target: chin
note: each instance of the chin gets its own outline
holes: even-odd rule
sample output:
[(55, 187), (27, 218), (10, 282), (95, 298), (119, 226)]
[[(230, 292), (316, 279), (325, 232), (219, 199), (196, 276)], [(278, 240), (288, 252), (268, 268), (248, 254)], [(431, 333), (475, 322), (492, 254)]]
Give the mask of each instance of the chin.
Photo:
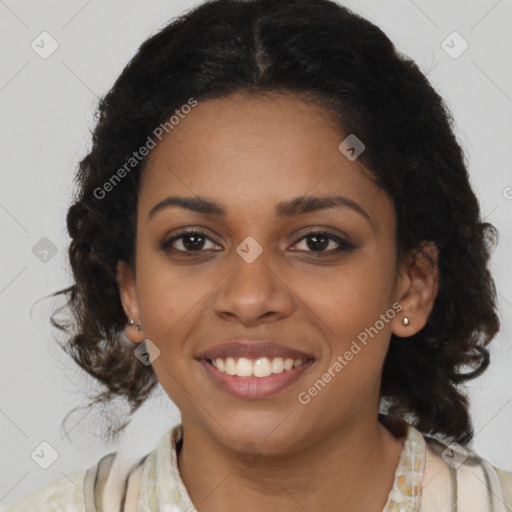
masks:
[(273, 416), (259, 412), (252, 414), (238, 414), (229, 424), (229, 428), (224, 429), (216, 423), (215, 427), (215, 435), (221, 443), (230, 449), (247, 455), (274, 456), (292, 452), (304, 446), (305, 429), (303, 422), (294, 421), (290, 416), (286, 421), (286, 415)]

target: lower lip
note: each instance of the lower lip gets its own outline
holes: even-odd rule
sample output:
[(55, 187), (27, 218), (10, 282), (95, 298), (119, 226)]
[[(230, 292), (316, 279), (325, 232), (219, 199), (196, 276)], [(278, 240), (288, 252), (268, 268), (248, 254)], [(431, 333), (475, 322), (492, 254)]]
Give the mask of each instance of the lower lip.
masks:
[(314, 361), (310, 360), (305, 362), (299, 367), (266, 377), (242, 377), (221, 372), (214, 367), (204, 359), (198, 360), (205, 369), (208, 375), (220, 388), (234, 396), (239, 398), (250, 399), (257, 399), (267, 397), (277, 393), (289, 386), (296, 381), (313, 365)]

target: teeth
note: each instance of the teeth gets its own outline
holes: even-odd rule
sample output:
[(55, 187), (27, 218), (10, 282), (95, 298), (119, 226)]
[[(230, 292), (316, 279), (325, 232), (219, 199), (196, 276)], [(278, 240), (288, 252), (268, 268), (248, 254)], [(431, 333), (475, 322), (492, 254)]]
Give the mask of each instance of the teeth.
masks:
[(236, 374), (241, 377), (250, 376), (252, 375), (253, 368), (250, 360), (245, 358), (240, 358), (236, 366)]
[(283, 358), (278, 357), (273, 359), (271, 365), (271, 369), (272, 373), (282, 373), (284, 370), (284, 362)]
[(263, 358), (256, 360), (253, 364), (253, 372), (254, 376), (259, 377), (266, 377), (272, 374), (272, 370), (270, 360), (267, 358)]
[(252, 376), (261, 378), (270, 376), (272, 374), (279, 374), (299, 367), (305, 362), (301, 359), (297, 359), (277, 357), (271, 359), (264, 357), (254, 360), (242, 357), (237, 359), (230, 357), (226, 358), (218, 358), (211, 361), (212, 365), (220, 372), (230, 375), (236, 375), (242, 377), (250, 377)]
[[(226, 373), (230, 375), (236, 375), (236, 364), (233, 358), (227, 358), (225, 366), (225, 373)], [(220, 359), (217, 359), (217, 365), (219, 360)]]

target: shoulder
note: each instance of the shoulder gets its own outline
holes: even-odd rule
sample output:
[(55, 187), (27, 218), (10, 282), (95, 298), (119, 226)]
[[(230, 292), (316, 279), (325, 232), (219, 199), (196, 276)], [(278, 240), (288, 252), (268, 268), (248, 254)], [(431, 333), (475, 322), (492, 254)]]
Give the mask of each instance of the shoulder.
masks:
[(467, 447), (463, 447), (455, 443), (447, 445), (431, 438), (425, 437), (426, 446), (425, 453), (425, 465), (422, 492), (422, 512), (441, 511), (445, 503), (456, 503), (460, 512), (481, 512), (485, 511), (502, 512), (508, 512), (512, 510), (512, 472), (497, 469), (474, 453)]
[(5, 512), (55, 512), (59, 511), (78, 512), (86, 512), (83, 486), (87, 470), (80, 470), (44, 485), (32, 491), (14, 503), (2, 510)]
[(107, 489), (110, 496), (119, 502), (127, 469), (125, 460), (116, 451), (104, 456), (87, 469), (80, 470), (53, 481), (34, 490), (0, 512), (87, 512), (96, 511), (99, 503), (103, 504), (103, 499)]
[(89, 468), (72, 473), (40, 487), (0, 511), (1, 512), (94, 512), (98, 510), (136, 510), (140, 495), (145, 498), (147, 493), (153, 496), (158, 463), (164, 466), (174, 451), (174, 444), (170, 440), (180, 439), (181, 432), (181, 424), (166, 432), (156, 448), (142, 457), (128, 457), (122, 452), (110, 452)]

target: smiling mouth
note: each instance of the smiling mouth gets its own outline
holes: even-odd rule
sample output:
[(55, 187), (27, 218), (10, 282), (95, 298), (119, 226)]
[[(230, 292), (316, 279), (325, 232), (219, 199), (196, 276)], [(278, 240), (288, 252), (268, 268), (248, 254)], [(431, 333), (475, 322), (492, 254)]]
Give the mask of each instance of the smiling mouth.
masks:
[(235, 357), (209, 358), (205, 357), (198, 359), (210, 380), (220, 389), (235, 397), (246, 400), (264, 399), (279, 393), (299, 380), (316, 362), (315, 358), (295, 359), (284, 357), (263, 356), (258, 358)]
[(240, 377), (251, 377), (264, 378), (276, 374), (282, 374), (300, 367), (307, 363), (315, 361), (313, 358), (303, 359), (297, 359), (278, 357), (263, 357), (256, 359), (227, 357), (225, 358), (205, 359), (210, 365), (217, 369), (220, 373)]

